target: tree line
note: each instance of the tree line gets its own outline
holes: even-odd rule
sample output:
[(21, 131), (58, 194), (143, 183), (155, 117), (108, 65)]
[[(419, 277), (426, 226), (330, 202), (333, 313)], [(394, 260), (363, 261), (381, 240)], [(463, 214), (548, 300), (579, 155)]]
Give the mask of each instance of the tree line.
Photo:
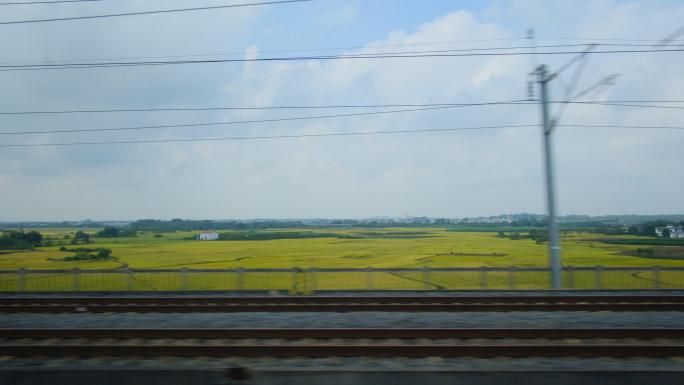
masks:
[(43, 235), (36, 231), (30, 231), (26, 232), (22, 230), (18, 231), (14, 230), (6, 231), (0, 237), (0, 250), (32, 250), (33, 248), (41, 245), (43, 241)]

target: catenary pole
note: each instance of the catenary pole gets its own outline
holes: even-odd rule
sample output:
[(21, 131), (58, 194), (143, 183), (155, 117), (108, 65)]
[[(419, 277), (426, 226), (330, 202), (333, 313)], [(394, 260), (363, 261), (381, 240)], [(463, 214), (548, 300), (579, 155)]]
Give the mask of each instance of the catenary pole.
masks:
[(554, 75), (549, 75), (546, 65), (540, 65), (537, 69), (538, 80), (540, 87), (543, 133), (546, 189), (548, 222), (547, 226), (549, 243), (549, 250), (551, 274), (551, 283), (553, 289), (562, 289), (562, 284), (561, 269), (560, 244), (556, 214), (555, 184), (553, 164), (553, 160), (551, 136), (554, 124), (549, 115), (548, 90), (548, 83), (553, 79)]

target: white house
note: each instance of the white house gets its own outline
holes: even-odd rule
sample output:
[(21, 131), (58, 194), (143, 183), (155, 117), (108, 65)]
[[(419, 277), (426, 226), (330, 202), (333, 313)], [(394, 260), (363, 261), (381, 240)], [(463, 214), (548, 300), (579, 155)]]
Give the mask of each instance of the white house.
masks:
[(218, 240), (219, 238), (219, 234), (215, 232), (207, 231), (203, 231), (199, 233), (198, 239), (201, 240)]
[(656, 227), (655, 232), (656, 236), (661, 237), (663, 237), (664, 233), (663, 235), (664, 230), (669, 230), (669, 237), (672, 238), (684, 238), (684, 229), (680, 226), (681, 227), (676, 227), (672, 225), (669, 225), (665, 227)]
[(673, 238), (684, 238), (684, 228), (680, 227), (674, 227), (670, 232), (670, 237)]

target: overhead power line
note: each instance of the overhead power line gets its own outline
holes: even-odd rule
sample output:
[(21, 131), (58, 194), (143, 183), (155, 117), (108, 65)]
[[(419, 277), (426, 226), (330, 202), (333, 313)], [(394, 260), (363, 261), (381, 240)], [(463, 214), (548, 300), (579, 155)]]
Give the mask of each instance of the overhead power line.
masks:
[[(231, 56), (240, 55), (244, 56), (247, 53), (243, 50), (239, 51), (216, 53), (192, 54), (180, 55), (146, 56), (91, 59), (59, 59), (35, 61), (24, 61), (0, 62), (0, 66), (38, 66), (46, 64), (61, 65), (72, 65), (87, 62), (90, 64), (97, 64), (100, 62), (117, 62), (125, 60), (142, 60), (197, 57), (210, 57)], [(412, 46), (423, 46), (441, 44), (453, 44), (451, 43), (414, 43), (412, 44), (396, 44), (349, 47), (298, 49), (259, 51), (258, 54), (293, 52), (309, 52), (354, 49), (378, 48)], [(403, 51), (402, 54), (415, 53), (469, 52), (478, 51), (512, 50), (529, 49), (529, 46), (510, 46), (508, 47), (491, 47), (452, 49), (441, 50), (419, 51)], [(653, 44), (607, 43), (591, 44), (595, 46), (628, 47), (653, 47)], [(587, 44), (556, 44), (554, 45), (545, 45), (537, 46), (534, 48), (556, 48), (583, 47)], [(376, 55), (384, 53), (365, 52), (357, 55)], [(388, 52), (384, 54), (390, 54), (393, 52)]]
[[(326, 119), (346, 117), (369, 116), (422, 111), (439, 110), (466, 107), (500, 105), (530, 104), (534, 102), (522, 100), (515, 101), (463, 104), (441, 104), (425, 105), (415, 108), (410, 108), (395, 110), (362, 112), (337, 114), (302, 116), (279, 118), (230, 121), (208, 122), (155, 125), (101, 128), (66, 129), (60, 130), (26, 131), (10, 131), (0, 132), (0, 135), (25, 135), (50, 134), (97, 132), (128, 131), (136, 131), (150, 129), (173, 128), (205, 127), (212, 126), (240, 125), (245, 124), (266, 123)], [(323, 108), (340, 108), (340, 106), (323, 106)], [(624, 104), (613, 104), (617, 105), (635, 107), (634, 105)], [(603, 104), (599, 103), (581, 102), (589, 104)], [(554, 102), (557, 103), (566, 103), (564, 102)], [(294, 108), (300, 108), (295, 105)], [(684, 106), (678, 108), (684, 109)]]
[[(321, 60), (325, 61), (336, 60), (363, 59), (384, 59), (417, 58), (456, 57), (517, 56), (534, 54), (530, 52), (484, 52), (462, 53), (430, 53), (430, 51), (413, 51), (409, 53), (403, 52), (387, 53), (321, 56), (268, 57), (264, 58), (218, 59), (190, 60), (156, 61), (106, 62), (90, 63), (52, 64), (20, 65), (0, 65), (0, 71), (24, 71), (60, 69), (103, 68), (149, 66), (176, 65), (257, 62)], [(643, 49), (639, 50), (633, 49), (592, 51), (591, 54), (614, 54), (672, 52), (684, 52), (684, 48), (670, 48), (666, 49)], [(557, 55), (580, 54), (585, 51), (544, 51), (533, 53), (539, 55)]]
[(148, 129), (167, 128), (201, 127), (206, 126), (239, 125), (243, 124), (264, 123), (325, 119), (345, 117), (368, 116), (434, 110), (448, 109), (462, 107), (461, 105), (447, 105), (445, 106), (426, 107), (395, 110), (337, 114), (306, 116), (266, 119), (231, 121), (196, 123), (161, 125), (156, 125), (108, 128), (54, 130), (38, 131), (0, 132), (0, 135), (17, 135), (40, 134), (63, 133), (94, 132), (119, 131), (140, 130)]
[(157, 10), (119, 13), (82, 16), (41, 19), (32, 19), (0, 22), (0, 25), (12, 25), (32, 23), (67, 21), (90, 19), (97, 19), (118, 17), (157, 14), (197, 11), (220, 9), (244, 7), (256, 6), (273, 5), (291, 3), (309, 2), (315, 0), (281, 0), (277, 1), (272, 1), (236, 4), (210, 6), (174, 9)]
[[(270, 140), (304, 138), (331, 137), (395, 134), (453, 132), (459, 131), (516, 128), (537, 127), (539, 124), (519, 124), (517, 125), (500, 125), (433, 129), (394, 130), (382, 131), (341, 132), (331, 133), (309, 134), (276, 135), (270, 136), (243, 136), (204, 138), (164, 139), (138, 140), (91, 142), (72, 142), (50, 143), (8, 144), (0, 144), (0, 148), (43, 147), (54, 147), (96, 145), (135, 144), (172, 143), (195, 142), (247, 141), (254, 140)], [(663, 129), (667, 129), (684, 130), (684, 127), (666, 126), (638, 126), (604, 125), (570, 124), (557, 125), (563, 127), (600, 128), (616, 128)]]
[[(484, 106), (521, 104), (521, 105), (537, 103), (535, 100), (521, 100), (496, 101), (473, 103), (434, 103), (412, 104), (408, 103), (400, 104), (349, 104), (327, 105), (292, 105), (270, 106), (223, 106), (201, 107), (172, 107), (150, 108), (124, 108), (90, 109), (48, 110), (6, 111), (0, 111), (0, 115), (42, 115), (116, 113), (160, 112), (205, 111), (228, 111), (232, 110), (243, 111), (286, 110), (343, 109), (378, 108), (412, 108), (453, 106), (454, 107)], [(684, 109), (684, 106), (664, 106), (640, 103), (684, 103), (684, 100), (606, 100), (604, 101), (549, 101), (555, 104), (561, 103), (644, 108)]]
[[(598, 101), (594, 102), (590, 101), (571, 101), (566, 104), (575, 104), (592, 105), (613, 106), (624, 107), (643, 108), (666, 109), (684, 109), (684, 106), (666, 106), (654, 105), (634, 104), (638, 102), (625, 101), (627, 102), (614, 102), (606, 101), (608, 102)], [(556, 101), (552, 103), (557, 103)]]
[[(512, 41), (521, 40), (525, 38), (503, 38), (501, 39), (459, 40), (426, 42), (420, 43), (376, 44), (352, 46), (316, 48), (280, 49), (259, 51), (258, 54), (267, 54), (301, 52), (334, 51), (397, 47), (422, 46), (449, 45), (478, 42), (505, 41)], [(109, 58), (85, 59), (55, 59), (36, 61), (23, 60), (23, 61), (16, 60), (12, 62), (0, 62), (0, 65), (24, 65), (54, 63), (66, 65), (75, 62), (99, 62), (106, 61), (139, 60), (197, 57), (207, 57), (226, 56), (245, 55), (245, 50), (237, 50), (228, 52), (199, 53), (171, 55), (143, 56)], [(598, 46), (620, 46), (653, 47), (653, 44), (634, 44), (622, 43), (618, 44), (614, 43), (599, 42), (591, 44)], [(485, 48), (469, 48), (473, 50), (517, 49), (519, 47), (487, 47)], [(588, 44), (577, 44), (553, 45), (539, 46), (534, 48), (550, 47), (577, 46), (585, 46)], [(603, 41), (615, 40), (626, 41), (633, 41), (628, 39), (607, 39)], [(655, 40), (633, 40), (637, 42), (657, 41)], [(565, 40), (574, 40), (581, 41), (581, 39), (569, 38)], [(541, 40), (554, 40), (553, 38), (545, 39), (536, 39)], [(529, 46), (519, 48), (530, 48)]]
[(521, 100), (498, 101), (474, 103), (439, 103), (417, 104), (371, 104), (317, 105), (303, 106), (305, 105), (277, 106), (250, 106), (242, 107), (238, 106), (216, 107), (189, 107), (165, 108), (114, 109), (73, 110), (32, 111), (0, 112), (0, 115), (21, 115), (44, 114), (70, 114), (93, 113), (146, 112), (189, 111), (209, 111), (232, 110), (294, 110), (317, 109), (337, 109), (360, 108), (401, 108), (448, 107), (464, 107), (513, 104), (528, 103), (528, 100)]
[[(546, 37), (544, 38), (535, 38), (538, 40), (557, 40), (562, 41), (560, 40), (579, 41), (619, 41), (642, 42), (659, 42), (663, 39), (654, 39), (632, 38), (612, 38), (608, 37), (598, 38), (591, 38), (569, 37)], [(673, 40), (670, 42), (682, 42), (682, 40)], [(522, 40), (524, 38), (518, 38)]]
[(79, 142), (57, 143), (19, 144), (8, 144), (0, 145), (0, 148), (5, 147), (34, 147), (57, 146), (99, 145), (116, 144), (131, 144), (154, 143), (189, 142), (231, 141), (267, 139), (284, 139), (314, 137), (345, 136), (374, 135), (385, 134), (419, 133), (436, 132), (462, 131), (469, 130), (479, 130), (501, 128), (509, 128), (532, 127), (537, 125), (522, 124), (524, 125), (509, 125), (489, 126), (467, 127), (436, 129), (408, 130), (375, 131), (367, 132), (326, 133), (316, 134), (276, 135), (272, 136), (221, 137), (219, 138), (200, 138), (178, 139), (143, 140), (121, 141), (95, 142)]
[(665, 129), (680, 130), (684, 130), (684, 126), (675, 126), (653, 125), (621, 125), (599, 124), (558, 124), (557, 127), (567, 127), (590, 128), (612, 128), (635, 129)]
[[(465, 107), (501, 105), (534, 104), (534, 101), (517, 100), (519, 101), (498, 102), (463, 104), (441, 104), (425, 105), (415, 108), (408, 108), (396, 110), (373, 111), (365, 112), (319, 115), (301, 116), (278, 118), (228, 121), (201, 122), (155, 125), (98, 128), (67, 129), (51, 130), (9, 131), (0, 132), (0, 135), (27, 135), (102, 132), (129, 131), (137, 131), (151, 129), (203, 127), (237, 125), (249, 124), (312, 120), (365, 116), (382, 115), (401, 113), (449, 109)], [(634, 107), (644, 107), (627, 104), (607, 104)], [(285, 108), (312, 108), (301, 106), (286, 106)], [(321, 106), (320, 108), (339, 108), (343, 106)], [(599, 102), (578, 102), (584, 104), (603, 104)], [(410, 105), (385, 105), (382, 107), (393, 106), (412, 106)], [(672, 106), (676, 108), (684, 109), (684, 106)], [(342, 108), (353, 107), (359, 107), (347, 105)], [(562, 101), (557, 103), (567, 103)], [(659, 106), (664, 108), (669, 106)]]

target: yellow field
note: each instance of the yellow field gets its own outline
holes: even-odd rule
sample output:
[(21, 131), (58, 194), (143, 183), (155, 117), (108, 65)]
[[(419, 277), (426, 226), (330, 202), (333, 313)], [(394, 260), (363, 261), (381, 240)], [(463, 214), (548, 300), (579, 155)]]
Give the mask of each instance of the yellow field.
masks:
[[(351, 234), (370, 231), (379, 232), (411, 231), (426, 232), (429, 237), (402, 239), (372, 238), (363, 239), (319, 238), (250, 241), (199, 241), (182, 239), (193, 234), (189, 232), (164, 233), (162, 238), (154, 238), (152, 233), (142, 234), (135, 238), (94, 238), (95, 243), (85, 247), (110, 247), (118, 260), (97, 262), (78, 261), (68, 262), (47, 260), (73, 255), (69, 252), (60, 252), (58, 246), (0, 255), (0, 269), (41, 269), (148, 268), (266, 268), (315, 267), (322, 268), (345, 267), (477, 267), (481, 266), (498, 267), (508, 266), (527, 267), (547, 266), (547, 244), (539, 245), (530, 239), (513, 240), (498, 237), (494, 232), (448, 232), (441, 228), (385, 229), (357, 229), (335, 230), (322, 229), (317, 231)], [(620, 254), (640, 246), (611, 245), (589, 240), (598, 236), (587, 234), (573, 234), (562, 238), (562, 256), (564, 265), (581, 266), (684, 266), (684, 260), (643, 258)], [(64, 235), (72, 233), (75, 229), (52, 229), (41, 233), (60, 240)]]

